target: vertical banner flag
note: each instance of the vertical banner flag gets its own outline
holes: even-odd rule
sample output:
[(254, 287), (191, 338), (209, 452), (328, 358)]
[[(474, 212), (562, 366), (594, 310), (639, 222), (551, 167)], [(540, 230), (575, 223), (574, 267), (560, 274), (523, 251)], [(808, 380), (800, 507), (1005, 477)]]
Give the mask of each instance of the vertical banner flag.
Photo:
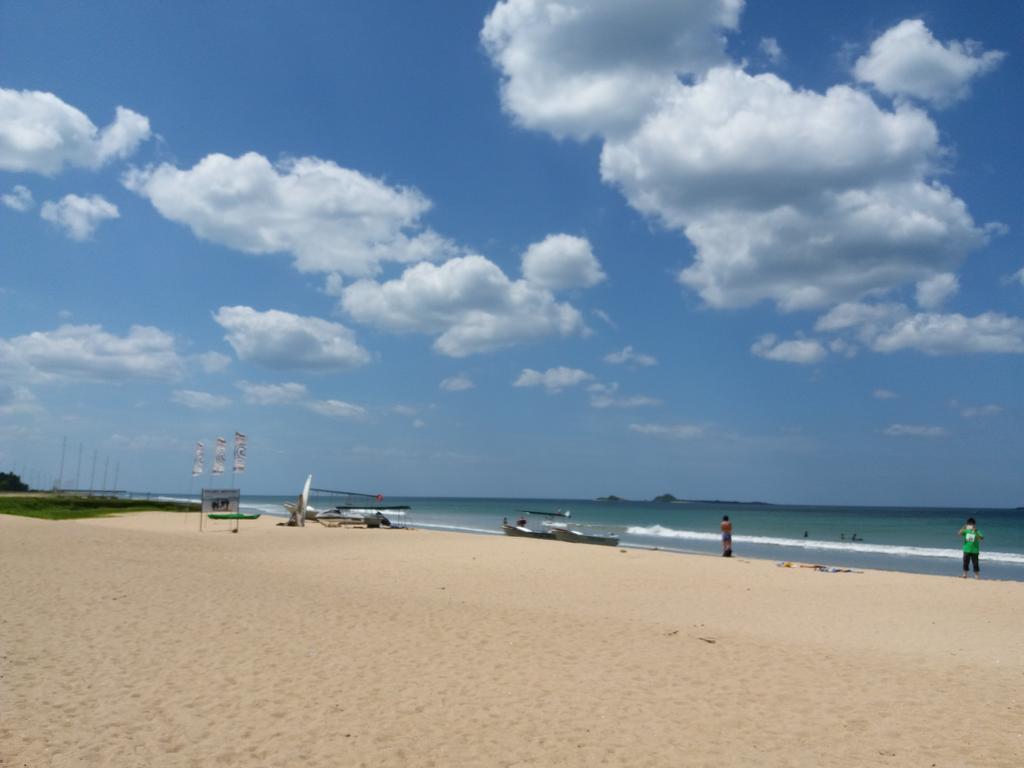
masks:
[(204, 446), (202, 442), (197, 442), (195, 447), (194, 460), (192, 470), (192, 476), (195, 477), (201, 475), (204, 470)]
[(211, 472), (212, 475), (219, 475), (223, 474), (225, 469), (226, 449), (226, 440), (222, 437), (217, 437), (213, 466)]
[(246, 459), (246, 450), (247, 436), (236, 431), (234, 441), (234, 457), (233, 472), (237, 473), (245, 471)]

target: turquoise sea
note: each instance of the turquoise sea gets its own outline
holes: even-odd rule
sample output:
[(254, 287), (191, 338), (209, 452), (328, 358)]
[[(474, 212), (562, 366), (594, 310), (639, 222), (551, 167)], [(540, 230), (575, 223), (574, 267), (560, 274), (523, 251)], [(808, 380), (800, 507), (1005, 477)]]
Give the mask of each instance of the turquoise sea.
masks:
[[(961, 549), (957, 532), (967, 517), (974, 516), (985, 537), (981, 558), (983, 577), (1024, 581), (1024, 510), (967, 508), (854, 507), (744, 504), (711, 502), (666, 503), (629, 501), (608, 502), (568, 499), (425, 498), (386, 497), (384, 505), (407, 504), (413, 508), (406, 521), (413, 527), (499, 536), (502, 518), (515, 519), (521, 510), (570, 510), (572, 525), (588, 530), (618, 534), (622, 546), (714, 555), (720, 555), (719, 524), (724, 514), (734, 522), (734, 556), (859, 568), (869, 568), (957, 576), (961, 573)], [(247, 496), (242, 490), (242, 508), (287, 517), (282, 503), (294, 500), (295, 495)], [(331, 497), (312, 497), (310, 501), (316, 508), (327, 508), (337, 501)], [(544, 518), (529, 515), (531, 527), (539, 527)], [(568, 546), (557, 542), (538, 540), (537, 546)], [(855, 533), (859, 541), (850, 541)]]

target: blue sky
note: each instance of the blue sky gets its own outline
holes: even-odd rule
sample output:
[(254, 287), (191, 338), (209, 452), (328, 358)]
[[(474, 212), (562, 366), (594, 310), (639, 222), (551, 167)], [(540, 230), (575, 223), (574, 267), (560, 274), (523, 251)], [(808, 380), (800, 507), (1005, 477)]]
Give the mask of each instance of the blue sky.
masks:
[(125, 489), (186, 490), (194, 443), (242, 430), (250, 439), (245, 493), (291, 493), (311, 470), (322, 485), (397, 494), (587, 497), (603, 494), (760, 499), (779, 502), (1014, 506), (1024, 503), (1024, 263), (1020, 148), (1024, 11), (1017, 2), (770, 3), (734, 0), (509, 2), (421, 3), (3, 3), (0, 10), (0, 461), (49, 486), (58, 477), (62, 436), (68, 436), (64, 478), (87, 486), (93, 452)]

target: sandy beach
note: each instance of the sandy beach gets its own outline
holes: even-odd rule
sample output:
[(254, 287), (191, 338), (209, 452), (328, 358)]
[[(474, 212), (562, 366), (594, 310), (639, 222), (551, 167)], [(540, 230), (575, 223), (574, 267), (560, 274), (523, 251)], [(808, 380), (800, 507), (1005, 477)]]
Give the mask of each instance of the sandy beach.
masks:
[(3, 768), (221, 766), (1004, 766), (1024, 765), (1024, 584), (877, 572), (834, 574), (776, 567), (774, 563), (413, 530), (287, 529), (265, 516), (232, 535), (223, 524), (199, 535), (197, 514), (145, 513), (60, 523), (0, 515), (0, 763)]

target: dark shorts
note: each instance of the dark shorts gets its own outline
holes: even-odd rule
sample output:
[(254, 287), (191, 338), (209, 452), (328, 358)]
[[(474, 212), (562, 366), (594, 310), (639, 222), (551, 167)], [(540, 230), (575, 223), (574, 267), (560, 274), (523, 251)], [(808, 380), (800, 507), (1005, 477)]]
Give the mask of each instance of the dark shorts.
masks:
[(973, 569), (975, 573), (979, 572), (979, 553), (971, 553), (963, 552), (963, 571), (967, 573), (969, 564), (973, 563)]

